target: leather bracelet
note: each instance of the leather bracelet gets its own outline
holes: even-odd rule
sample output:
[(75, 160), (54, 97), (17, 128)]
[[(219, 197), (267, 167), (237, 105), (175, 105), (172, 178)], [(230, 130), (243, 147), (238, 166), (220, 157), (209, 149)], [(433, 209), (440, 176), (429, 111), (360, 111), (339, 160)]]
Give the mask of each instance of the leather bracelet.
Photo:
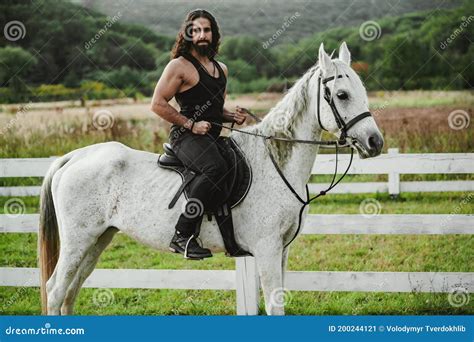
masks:
[(193, 130), (193, 129), (195, 122), (196, 121), (192, 120), (192, 124), (190, 128), (191, 133)]

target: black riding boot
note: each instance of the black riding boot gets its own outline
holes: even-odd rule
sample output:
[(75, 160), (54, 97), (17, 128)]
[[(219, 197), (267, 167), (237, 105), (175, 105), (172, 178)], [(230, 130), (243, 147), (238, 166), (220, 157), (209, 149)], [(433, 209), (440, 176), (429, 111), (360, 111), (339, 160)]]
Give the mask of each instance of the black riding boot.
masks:
[(225, 204), (221, 205), (218, 209), (214, 214), (220, 231), (223, 238), (224, 244), (227, 251), (226, 255), (229, 256), (235, 257), (252, 256), (252, 254), (242, 249), (237, 243), (235, 239), (233, 224), (231, 209), (226, 202)]
[(199, 234), (201, 224), (203, 217), (201, 216), (199, 220), (196, 224), (194, 232), (191, 235), (183, 233), (178, 230), (176, 230), (169, 247), (172, 252), (179, 253), (183, 254), (186, 259), (196, 260), (200, 260), (208, 257), (212, 257), (212, 253), (209, 249), (201, 247), (197, 241), (197, 238)]

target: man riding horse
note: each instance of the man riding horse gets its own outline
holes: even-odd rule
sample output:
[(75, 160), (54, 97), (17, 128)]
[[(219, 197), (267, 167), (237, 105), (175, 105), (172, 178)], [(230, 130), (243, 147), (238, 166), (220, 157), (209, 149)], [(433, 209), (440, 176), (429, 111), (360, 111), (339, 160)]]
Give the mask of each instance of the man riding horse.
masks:
[[(172, 124), (169, 137), (173, 151), (186, 167), (196, 171), (197, 175), (188, 192), (188, 202), (175, 227), (176, 231), (170, 244), (170, 249), (192, 259), (200, 259), (212, 256), (211, 251), (200, 246), (196, 240), (205, 209), (214, 213), (221, 231), (234, 232), (230, 207), (224, 202), (230, 190), (225, 183), (230, 170), (217, 145), (222, 123), (227, 122), (243, 123), (246, 118), (246, 112), (238, 107), (236, 112), (231, 112), (224, 108), (228, 70), (225, 64), (215, 60), (220, 42), (219, 26), (213, 15), (202, 9), (197, 9), (188, 14), (177, 37), (172, 52), (172, 59), (165, 68), (156, 86), (152, 101), (152, 111)], [(174, 96), (180, 107), (180, 112), (173, 108), (169, 102)], [(237, 250), (232, 256), (240, 256)], [(219, 124), (213, 126), (211, 122)]]

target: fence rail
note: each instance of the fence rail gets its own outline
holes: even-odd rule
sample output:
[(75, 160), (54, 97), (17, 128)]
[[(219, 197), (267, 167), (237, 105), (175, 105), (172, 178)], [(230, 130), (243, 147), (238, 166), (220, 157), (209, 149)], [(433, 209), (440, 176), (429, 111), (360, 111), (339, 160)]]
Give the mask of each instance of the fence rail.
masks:
[[(237, 295), (237, 314), (258, 314), (259, 282), (254, 257), (236, 258), (236, 270), (154, 270), (132, 269), (96, 269), (86, 281), (84, 287), (126, 288), (235, 290)], [(348, 174), (388, 174), (388, 182), (356, 182), (339, 184), (331, 193), (356, 193), (387, 192), (394, 195), (404, 192), (455, 191), (474, 191), (474, 181), (424, 181), (400, 182), (400, 174), (474, 174), (474, 153), (440, 154), (399, 154), (397, 149), (390, 149), (388, 153), (373, 159), (360, 160), (356, 157)], [(314, 291), (405, 292), (449, 292), (454, 288), (462, 287), (470, 293), (474, 291), (474, 273), (470, 272), (341, 272), (321, 271), (317, 272), (287, 271), (285, 287), (290, 290)], [(474, 215), (458, 215), (454, 214), (366, 215), (307, 215), (302, 234), (461, 234), (472, 235), (474, 231)], [(47, 158), (15, 159), (0, 159), (0, 177), (43, 177), (55, 157)], [(0, 286), (15, 286), (28, 287), (39, 286), (38, 268), (16, 268), (0, 267)], [(36, 233), (38, 229), (39, 214), (0, 215), (0, 233)], [(13, 187), (0, 187), (0, 196), (38, 196), (40, 191), (40, 186), (17, 186)], [(335, 160), (333, 155), (318, 155), (313, 170), (313, 174), (333, 174)], [(324, 189), (326, 185), (312, 183), (309, 190), (314, 193)], [(343, 165), (348, 162), (349, 155), (340, 155), (339, 164)]]
[[(447, 214), (388, 214), (369, 216), (350, 214), (308, 214), (302, 234), (406, 234), (410, 235), (423, 234), (474, 234), (474, 215), (468, 214), (463, 215)], [(0, 215), (0, 233), (36, 233), (38, 229), (39, 214), (24, 214), (19, 216), (9, 215)]]
[[(474, 174), (474, 153), (448, 153), (426, 154), (399, 154), (397, 149), (388, 149), (388, 153), (372, 159), (361, 160), (356, 155), (348, 174), (354, 175), (367, 174), (371, 175), (384, 174), (388, 175), (388, 182), (354, 182), (342, 183), (333, 189), (330, 193), (363, 193), (386, 192), (395, 195), (405, 192), (463, 191), (474, 191), (474, 180), (442, 181), (400, 181), (400, 174)], [(0, 177), (44, 177), (49, 166), (57, 157), (46, 158), (0, 159)], [(312, 175), (330, 175), (334, 173), (335, 155), (319, 154), (312, 169)], [(40, 192), (40, 186), (15, 186), (11, 187), (0, 187), (0, 196), (38, 196)], [(312, 193), (316, 193), (326, 188), (327, 184), (312, 183), (308, 186)], [(349, 155), (339, 154), (339, 161), (340, 169), (349, 162)]]
[[(449, 292), (455, 287), (462, 287), (470, 292), (474, 292), (474, 285), (472, 273), (462, 272), (345, 272), (323, 271), (288, 271), (285, 276), (286, 280), (285, 286), (288, 290), (307, 291), (340, 291), (363, 292), (428, 292), (445, 293)], [(235, 270), (173, 270), (117, 269), (95, 269), (92, 274), (84, 283), (84, 287), (99, 288), (181, 289), (202, 290), (236, 290), (238, 282), (236, 280), (237, 275)], [(0, 286), (14, 286), (35, 287), (39, 286), (39, 268), (0, 268)]]

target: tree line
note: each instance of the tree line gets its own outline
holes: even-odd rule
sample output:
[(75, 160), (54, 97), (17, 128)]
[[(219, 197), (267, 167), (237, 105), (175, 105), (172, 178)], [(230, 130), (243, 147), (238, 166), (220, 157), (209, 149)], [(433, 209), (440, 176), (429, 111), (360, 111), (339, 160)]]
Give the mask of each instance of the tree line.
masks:
[[(0, 4), (0, 17), (5, 24), (18, 25), (10, 32), (5, 28), (0, 44), (0, 102), (19, 102), (32, 99), (42, 101), (81, 98), (100, 98), (149, 96), (169, 59), (174, 37), (160, 35), (143, 26), (123, 23), (120, 17), (107, 17), (102, 14), (62, 0), (41, 0), (41, 11), (35, 9), (30, 1), (22, 2), (7, 0)], [(282, 91), (316, 62), (319, 43), (324, 41), (327, 52), (337, 48), (343, 40), (347, 42), (353, 57), (353, 68), (359, 73), (369, 90), (452, 89), (468, 89), (474, 82), (473, 62), (474, 19), (473, 2), (465, 1), (460, 7), (429, 12), (416, 12), (396, 17), (387, 17), (373, 22), (369, 32), (363, 32), (364, 26), (331, 29), (302, 39), (295, 43), (280, 43), (278, 33), (264, 41), (255, 37), (242, 35), (224, 37), (217, 58), (227, 64), (230, 73), (228, 93), (271, 91)]]

